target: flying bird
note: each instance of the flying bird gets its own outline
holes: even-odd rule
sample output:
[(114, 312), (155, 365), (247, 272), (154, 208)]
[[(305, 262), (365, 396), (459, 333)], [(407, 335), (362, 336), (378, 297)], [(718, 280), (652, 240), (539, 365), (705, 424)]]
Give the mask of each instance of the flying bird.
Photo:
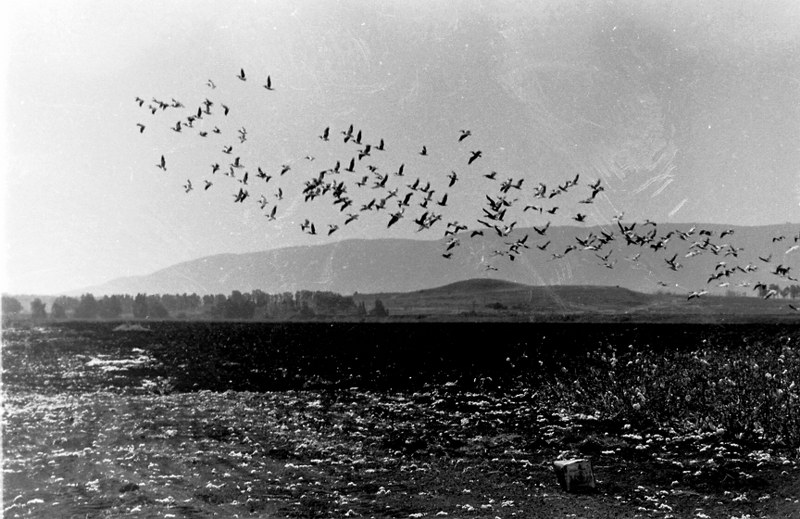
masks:
[(472, 151), (471, 154), (470, 158), (468, 160), (468, 165), (471, 165), (474, 161), (482, 156), (482, 152), (480, 151)]
[(687, 300), (691, 300), (695, 298), (699, 298), (702, 296), (707, 294), (709, 292), (706, 290), (702, 290), (698, 291), (694, 291), (690, 293), (687, 299)]
[(459, 130), (461, 131), (461, 135), (459, 137), (458, 141), (460, 142), (462, 141), (471, 135), (471, 131), (469, 130)]
[(271, 91), (274, 90), (271, 83), (271, 77), (268, 75), (266, 84), (262, 86), (266, 89)]
[(249, 195), (248, 191), (247, 191), (242, 188), (241, 187), (238, 193), (239, 194), (234, 195), (235, 199), (234, 202), (236, 203), (237, 202), (242, 203)]
[(166, 171), (166, 164), (164, 155), (161, 155), (161, 157), (160, 164), (156, 164), (158, 165), (156, 166), (164, 171)]
[(395, 213), (392, 213), (387, 228), (391, 227), (393, 225), (403, 217), (403, 212), (402, 210)]
[(140, 123), (137, 123), (137, 127), (139, 128), (139, 132), (142, 133), (143, 133), (145, 129), (145, 125)]
[(455, 171), (451, 171), (451, 172), (448, 176), (448, 177), (450, 181), (448, 187), (453, 187), (453, 186), (456, 182), (458, 178), (458, 177)]
[(240, 69), (240, 72), (236, 77), (243, 81), (247, 80), (246, 79), (245, 71), (242, 69)]

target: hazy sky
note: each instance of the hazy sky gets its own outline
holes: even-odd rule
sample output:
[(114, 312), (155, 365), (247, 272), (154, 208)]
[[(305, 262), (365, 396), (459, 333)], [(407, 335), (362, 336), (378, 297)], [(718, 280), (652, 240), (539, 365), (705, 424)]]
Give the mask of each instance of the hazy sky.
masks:
[[(387, 230), (388, 213), (366, 215), (345, 228), (341, 214), (324, 201), (302, 202), (302, 183), (340, 159), (345, 164), (359, 149), (342, 141), (339, 131), (353, 123), (373, 145), (383, 138), (388, 151), (366, 157), (350, 180), (360, 179), (369, 163), (388, 173), (405, 163), (405, 177), (392, 176), (390, 184), (402, 187), (419, 176), (450, 195), (445, 220), (475, 225), (487, 189), (482, 174), (497, 170), (499, 179), (526, 178), (522, 198), (540, 181), (551, 187), (580, 172), (583, 182), (601, 178), (607, 189), (588, 210), (590, 223), (599, 224), (624, 211), (627, 219), (752, 225), (800, 221), (800, 2), (719, 1), (515, 2), (341, 1), (277, 2), (129, 1), (14, 2), (6, 17), (3, 192), (6, 273), (2, 289), (10, 293), (53, 293), (154, 270), (209, 254), (252, 251), (338, 239), (392, 237), (439, 238), (442, 231), (416, 234), (411, 218)], [(210, 164), (233, 160), (220, 150), (230, 143), (251, 175), (250, 198), (240, 205), (232, 201), (242, 184), (217, 172), (212, 178)], [(214, 115), (179, 134), (169, 128), (209, 98)], [(134, 102), (135, 97), (182, 102), (187, 107), (151, 113)], [(267, 221), (257, 201), (261, 193), (278, 206), (276, 222)], [(321, 236), (309, 237), (299, 229), (305, 217), (317, 222)], [(254, 180), (256, 165), (275, 176), (269, 184)], [(540, 215), (520, 214), (520, 226), (544, 223)], [(359, 205), (378, 194), (351, 189)], [(446, 175), (456, 170), (462, 180), (448, 191)], [(471, 150), (481, 150), (484, 157), (467, 167)], [(328, 125), (333, 138), (327, 144), (317, 138)], [(328, 239), (326, 222), (339, 223), (340, 229)], [(155, 167), (163, 153), (169, 163), (166, 173)], [(248, 141), (240, 145), (236, 131), (246, 127)], [(460, 129), (471, 129), (472, 136), (458, 143)], [(567, 217), (552, 217), (553, 225), (571, 223)], [(293, 167), (284, 177), (278, 175), (283, 163)], [(185, 194), (183, 186), (191, 178), (195, 190)], [(230, 106), (230, 115), (222, 117), (220, 103)], [(275, 91), (261, 87), (270, 75)], [(249, 81), (235, 78), (244, 67)], [(205, 178), (215, 183), (203, 191)], [(424, 144), (430, 155), (418, 155)]]

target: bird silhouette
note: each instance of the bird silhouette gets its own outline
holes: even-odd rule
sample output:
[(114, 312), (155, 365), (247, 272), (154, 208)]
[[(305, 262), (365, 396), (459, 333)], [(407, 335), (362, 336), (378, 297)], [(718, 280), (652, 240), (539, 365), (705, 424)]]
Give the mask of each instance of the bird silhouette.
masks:
[(468, 165), (471, 165), (476, 159), (481, 157), (483, 152), (479, 151), (472, 151), (471, 154), (470, 158), (468, 160)]
[(245, 82), (246, 78), (245, 72), (242, 67), (242, 69), (240, 69), (240, 73), (236, 76), (237, 78)]
[(139, 132), (142, 133), (143, 133), (145, 129), (145, 125), (140, 123), (137, 123), (137, 127), (139, 128)]
[(462, 141), (471, 135), (471, 131), (469, 130), (460, 130), (461, 134), (459, 137), (458, 141), (460, 142)]
[(708, 294), (708, 290), (702, 290), (698, 291), (692, 291), (687, 298), (687, 300), (691, 300), (697, 298), (699, 298), (704, 295)]
[(458, 178), (458, 177), (455, 171), (450, 171), (452, 172), (448, 175), (449, 183), (448, 188), (452, 188), (456, 182)]
[(249, 195), (248, 191), (247, 191), (242, 188), (240, 188), (238, 193), (235, 196), (234, 194), (235, 198), (234, 202), (242, 203)]
[(156, 166), (164, 171), (166, 171), (167, 170), (166, 165), (166, 163), (164, 155), (161, 155), (161, 159), (159, 164)]
[(271, 91), (275, 89), (272, 87), (271, 78), (268, 74), (266, 85), (263, 85), (265, 89), (266, 89)]

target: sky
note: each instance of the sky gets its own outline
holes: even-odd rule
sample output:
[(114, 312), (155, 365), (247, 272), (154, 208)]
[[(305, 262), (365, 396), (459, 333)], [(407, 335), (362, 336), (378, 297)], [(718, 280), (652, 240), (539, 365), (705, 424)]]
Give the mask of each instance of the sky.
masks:
[[(497, 179), (525, 179), (524, 197), (540, 182), (552, 187), (579, 173), (582, 183), (600, 179), (606, 188), (588, 210), (588, 224), (604, 224), (623, 212), (626, 219), (747, 225), (800, 222), (800, 2), (791, 1), (569, 1), (505, 2), (404, 0), (388, 2), (350, 1), (258, 2), (70, 0), (5, 3), (2, 94), (4, 293), (57, 294), (124, 276), (143, 274), (210, 254), (246, 252), (354, 238), (440, 239), (441, 233), (418, 233), (410, 217), (387, 229), (388, 214), (365, 213), (355, 224), (343, 225), (344, 212), (319, 200), (303, 202), (302, 184), (339, 160), (344, 164), (361, 149), (343, 141), (341, 131), (353, 124), (373, 146), (383, 138), (387, 149), (359, 160), (352, 181), (370, 174), (368, 187), (352, 195), (358, 207), (377, 195), (367, 164), (391, 174), (389, 182), (401, 189), (418, 177), (437, 186), (436, 199), (448, 191), (447, 220), (474, 226), (487, 191), (484, 174), (497, 170)], [(210, 172), (215, 161), (224, 169), (238, 155), (251, 178), (245, 203), (233, 202), (242, 180)], [(213, 102), (211, 114), (180, 134), (171, 129), (207, 99)], [(152, 100), (179, 101), (184, 107), (148, 112)], [(541, 214), (519, 214), (519, 226), (544, 224)], [(318, 224), (318, 236), (310, 236), (299, 227), (306, 218)], [(269, 184), (254, 178), (257, 165), (273, 177)], [(447, 185), (451, 170), (460, 177), (452, 190)], [(467, 159), (478, 149), (483, 156), (468, 166)], [(553, 225), (571, 223), (567, 216), (555, 216)], [(220, 152), (225, 144), (235, 147), (231, 157)], [(237, 140), (241, 127), (247, 131), (247, 142)], [(276, 204), (276, 220), (264, 216)], [(164, 154), (167, 171), (155, 166)], [(329, 126), (330, 142), (318, 137)], [(269, 75), (274, 91), (262, 88)], [(403, 163), (405, 177), (393, 175)], [(459, 143), (463, 128), (472, 134)], [(329, 237), (328, 224), (340, 226)], [(242, 68), (248, 81), (236, 78)]]

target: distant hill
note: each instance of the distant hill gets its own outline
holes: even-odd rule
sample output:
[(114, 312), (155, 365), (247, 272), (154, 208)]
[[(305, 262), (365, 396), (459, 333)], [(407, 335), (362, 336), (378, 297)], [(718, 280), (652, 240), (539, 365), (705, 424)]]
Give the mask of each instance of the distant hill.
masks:
[[(615, 223), (604, 227), (551, 227), (543, 238), (531, 229), (517, 229), (504, 238), (487, 229), (485, 237), (470, 238), (468, 232), (458, 234), (460, 245), (454, 248), (452, 259), (442, 258), (446, 241), (384, 239), (368, 240), (346, 240), (330, 244), (284, 248), (251, 253), (214, 255), (178, 264), (147, 275), (115, 279), (99, 286), (88, 287), (74, 293), (91, 292), (97, 295), (117, 293), (229, 293), (234, 290), (247, 291), (258, 289), (272, 293), (301, 290), (324, 290), (347, 294), (355, 293), (410, 292), (448, 286), (450, 291), (485, 289), (492, 291), (515, 290), (512, 285), (495, 282), (500, 280), (530, 286), (614, 286), (638, 292), (670, 291), (681, 294), (704, 287), (717, 295), (731, 290), (751, 294), (755, 281), (787, 283), (771, 273), (778, 264), (789, 265), (794, 276), (800, 276), (800, 251), (786, 254), (800, 228), (792, 224), (751, 227), (692, 224), (658, 224), (658, 237), (674, 230), (687, 231), (694, 227), (694, 233), (685, 240), (673, 234), (664, 250), (654, 251), (647, 247), (627, 245)], [(591, 233), (598, 235), (602, 229), (613, 234), (615, 239), (601, 249), (603, 255), (613, 250), (608, 260), (612, 268), (606, 268), (593, 250), (573, 250), (563, 258), (555, 259), (553, 253), (563, 254), (567, 246), (577, 246), (576, 237), (584, 238)], [(706, 252), (692, 257), (686, 257), (693, 242), (704, 239), (698, 233), (700, 229), (710, 230), (712, 243), (735, 246), (737, 256)], [(706, 282), (721, 260), (729, 267), (753, 265), (758, 270), (748, 273), (736, 272), (726, 279), (728, 286), (718, 286), (722, 281)], [(494, 251), (508, 249), (508, 244), (527, 235), (527, 247), (512, 261), (506, 256), (497, 256)], [(665, 259), (674, 255), (682, 266), (676, 271), (668, 270)], [(643, 234), (650, 228), (639, 223), (635, 230)], [(720, 232), (733, 229), (733, 233), (720, 240)], [(772, 242), (774, 236), (787, 236), (783, 241)], [(760, 260), (759, 255), (766, 258), (771, 254), (770, 264)], [(550, 297), (561, 297), (558, 289)], [(613, 296), (624, 300), (622, 292)], [(752, 285), (738, 287), (739, 282)]]
[(654, 295), (639, 293), (625, 288), (601, 286), (534, 286), (502, 280), (486, 279), (469, 279), (430, 289), (400, 293), (363, 294), (363, 300), (380, 299), (396, 313), (404, 310), (437, 313), (447, 312), (452, 313), (482, 310), (491, 305), (495, 305), (496, 309), (512, 310), (517, 309), (529, 312), (585, 312), (626, 311), (649, 307), (658, 297)]

